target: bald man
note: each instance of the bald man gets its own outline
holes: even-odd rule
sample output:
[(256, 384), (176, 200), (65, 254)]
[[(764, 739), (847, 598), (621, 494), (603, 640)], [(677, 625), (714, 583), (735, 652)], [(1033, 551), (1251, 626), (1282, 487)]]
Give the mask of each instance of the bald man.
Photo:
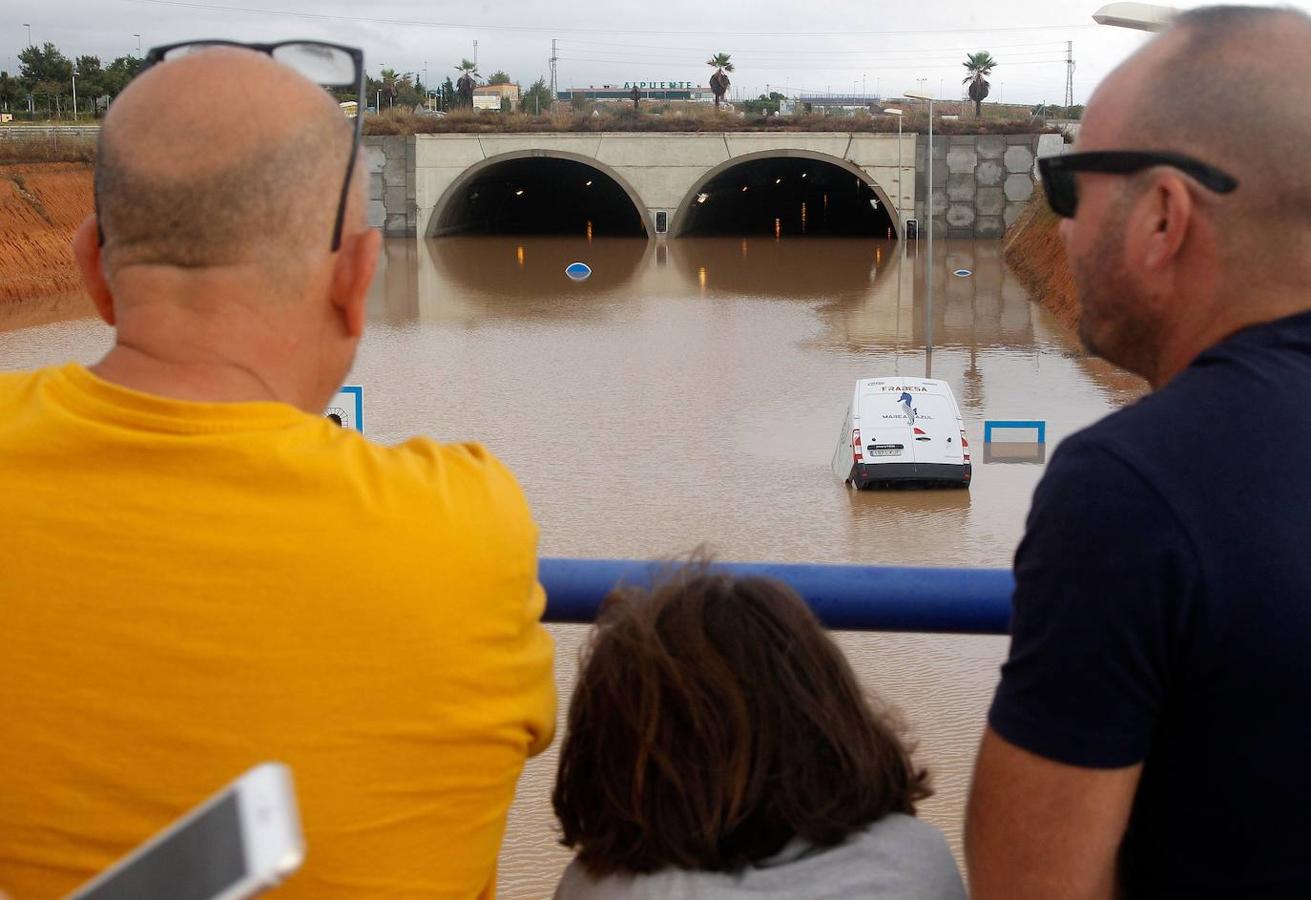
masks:
[(555, 722), (551, 641), (539, 623), (545, 600), (536, 579), (536, 528), (513, 476), (478, 445), (446, 446), (421, 438), (387, 449), (324, 419), (321, 412), (350, 368), (365, 322), (365, 302), (381, 239), (365, 225), (359, 172), (353, 180), (339, 250), (330, 246), (352, 135), (336, 104), (323, 90), (258, 51), (216, 48), (152, 66), (117, 99), (103, 125), (96, 177), (103, 248), (94, 217), (76, 234), (75, 251), (88, 292), (116, 339), (99, 363), (0, 375), (0, 729), (0, 882), (18, 898), (58, 897), (83, 882), (256, 762), (280, 759), (294, 771), (308, 847), (307, 861), (280, 897), (491, 897), (505, 820), (524, 761), (548, 745)]
[[(1038, 488), (1017, 557), (1012, 641), (979, 755), (965, 833), (970, 880), (975, 898), (1236, 898), (1311, 897), (1311, 551), (1311, 484), (1304, 461), (1311, 434), (1311, 20), (1298, 12), (1253, 8), (1210, 8), (1189, 13), (1104, 80), (1087, 107), (1075, 154), (1049, 164), (1048, 194), (1058, 212), (1082, 304), (1081, 335), (1090, 350), (1150, 381), (1154, 394), (1062, 442)], [(1106, 151), (1148, 151), (1156, 157), (1106, 156)]]

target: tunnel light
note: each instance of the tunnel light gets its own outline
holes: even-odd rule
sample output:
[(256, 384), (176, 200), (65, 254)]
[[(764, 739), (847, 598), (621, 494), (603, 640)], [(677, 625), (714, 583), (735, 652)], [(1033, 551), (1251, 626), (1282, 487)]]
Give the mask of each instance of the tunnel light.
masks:
[(746, 192), (749, 190), (749, 186), (744, 186), (741, 188), (741, 192)]
[(585, 186), (589, 187), (593, 184), (593, 180), (589, 180), (585, 182)]
[(521, 196), (525, 193), (524, 189), (520, 189), (515, 191), (515, 196)]
[(801, 178), (806, 178), (808, 174), (809, 173), (802, 173), (801, 176)]
[(709, 198), (709, 194), (704, 192), (698, 194), (696, 201), (699, 204), (704, 204)]
[(873, 210), (879, 210), (879, 204), (877, 198), (871, 198), (869, 202)]
[(776, 179), (776, 185), (781, 184), (782, 179), (781, 177)]

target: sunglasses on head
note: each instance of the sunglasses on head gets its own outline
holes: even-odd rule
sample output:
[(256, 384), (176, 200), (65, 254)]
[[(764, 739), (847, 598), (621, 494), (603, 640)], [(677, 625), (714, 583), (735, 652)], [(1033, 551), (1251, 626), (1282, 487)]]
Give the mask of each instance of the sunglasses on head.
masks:
[[(363, 51), (357, 48), (314, 40), (291, 40), (274, 43), (249, 43), (224, 40), (196, 40), (154, 47), (147, 52), (140, 73), (159, 63), (182, 58), (190, 54), (218, 47), (231, 47), (264, 53), (326, 89), (349, 89), (356, 99), (356, 109), (352, 145), (341, 190), (330, 249), (335, 252), (340, 248), (346, 204), (353, 170), (361, 139), (365, 101), (365, 76)], [(99, 232), (99, 243), (104, 246), (104, 236), (102, 228)], [(96, 207), (98, 220), (98, 197)]]
[(1183, 155), (1167, 152), (1117, 150), (1075, 153), (1041, 158), (1038, 163), (1046, 199), (1053, 212), (1062, 217), (1072, 218), (1076, 215), (1078, 203), (1076, 172), (1086, 172), (1121, 175), (1129, 175), (1158, 166), (1169, 166), (1185, 173), (1210, 190), (1221, 194), (1232, 192), (1239, 185), (1235, 178), (1214, 167)]

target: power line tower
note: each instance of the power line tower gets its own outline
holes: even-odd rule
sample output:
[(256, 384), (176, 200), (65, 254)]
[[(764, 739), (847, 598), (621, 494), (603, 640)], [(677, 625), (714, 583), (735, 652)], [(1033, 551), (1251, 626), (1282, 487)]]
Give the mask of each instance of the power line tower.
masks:
[(1073, 76), (1075, 68), (1075, 63), (1072, 56), (1072, 41), (1067, 41), (1067, 76), (1064, 105), (1067, 107), (1073, 106)]
[(557, 40), (552, 38), (552, 51), (549, 63), (551, 86), (551, 103), (553, 107), (558, 96), (557, 73)]

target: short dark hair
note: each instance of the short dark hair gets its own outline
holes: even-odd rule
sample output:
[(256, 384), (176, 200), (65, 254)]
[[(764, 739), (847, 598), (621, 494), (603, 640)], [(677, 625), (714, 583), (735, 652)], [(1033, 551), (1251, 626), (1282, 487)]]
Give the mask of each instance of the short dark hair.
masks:
[(735, 578), (697, 566), (684, 570), (651, 591), (621, 588), (606, 599), (571, 703), (553, 798), (565, 845), (576, 850), (579, 863), (593, 875), (649, 872), (668, 867), (731, 872), (775, 854), (797, 836), (816, 846), (831, 846), (891, 812), (915, 813), (915, 802), (930, 795), (927, 773), (915, 767), (890, 715), (864, 696), (849, 663), (802, 600), (784, 584), (764, 578)]

